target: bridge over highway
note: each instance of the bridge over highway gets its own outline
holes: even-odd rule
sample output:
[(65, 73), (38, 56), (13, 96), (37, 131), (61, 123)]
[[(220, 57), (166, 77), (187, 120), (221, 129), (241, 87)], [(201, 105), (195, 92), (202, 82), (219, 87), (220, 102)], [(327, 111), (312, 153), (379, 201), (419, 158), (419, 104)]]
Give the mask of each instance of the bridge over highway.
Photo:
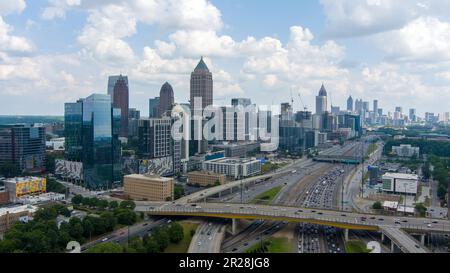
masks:
[(361, 159), (362, 158), (353, 156), (335, 155), (319, 155), (315, 157), (314, 156), (314, 161), (323, 162), (333, 163), (337, 163), (348, 164), (357, 165), (361, 163)]
[(267, 220), (297, 222), (302, 222), (335, 227), (344, 229), (347, 238), (348, 236), (348, 230), (357, 230), (380, 231), (391, 239), (392, 243), (396, 244), (403, 252), (427, 252), (426, 248), (416, 243), (404, 230), (408, 230), (417, 234), (434, 233), (450, 233), (450, 221), (446, 220), (436, 220), (432, 222), (426, 218), (385, 216), (369, 214), (355, 213), (350, 213), (338, 211), (307, 208), (280, 206), (237, 204), (211, 203), (166, 203), (160, 206), (152, 206), (138, 203), (135, 210), (139, 212), (143, 212), (149, 215), (158, 216), (181, 216), (204, 217), (212, 217), (217, 218)]

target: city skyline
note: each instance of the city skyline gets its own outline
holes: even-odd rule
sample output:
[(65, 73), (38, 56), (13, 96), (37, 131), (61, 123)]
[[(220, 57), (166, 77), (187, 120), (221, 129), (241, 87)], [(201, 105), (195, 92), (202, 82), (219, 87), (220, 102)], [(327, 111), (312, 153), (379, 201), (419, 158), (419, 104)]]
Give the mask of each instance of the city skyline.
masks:
[[(73, 101), (93, 93), (107, 93), (106, 79), (110, 75), (128, 75), (130, 83), (130, 107), (140, 109), (143, 115), (148, 115), (148, 99), (158, 96), (161, 85), (167, 80), (173, 87), (176, 102), (189, 102), (189, 75), (202, 55), (214, 76), (214, 103), (219, 105), (228, 104), (233, 97), (248, 97), (258, 105), (270, 105), (290, 101), (291, 93), (300, 91), (303, 99), (310, 110), (314, 108), (318, 87), (324, 81), (330, 102), (344, 109), (349, 95), (369, 101), (378, 100), (385, 113), (392, 112), (400, 100), (406, 115), (409, 108), (417, 109), (417, 115), (423, 117), (425, 112), (441, 113), (450, 111), (445, 102), (450, 100), (448, 58), (449, 24), (445, 10), (447, 4), (438, 1), (390, 3), (386, 1), (330, 1), (326, 0), (301, 3), (294, 1), (278, 5), (274, 2), (244, 1), (210, 1), (198, 0), (143, 4), (137, 1), (77, 1), (66, 4), (55, 1), (7, 1), (0, 3), (0, 24), (2, 44), (0, 48), (0, 97), (0, 115), (63, 115), (65, 101)], [(267, 25), (264, 19), (268, 14), (282, 19)], [(257, 14), (251, 21), (243, 15), (250, 12)], [(188, 17), (184, 9), (187, 5), (193, 8)], [(303, 109), (297, 99), (293, 109)], [(396, 41), (389, 46), (382, 42), (386, 40)]]

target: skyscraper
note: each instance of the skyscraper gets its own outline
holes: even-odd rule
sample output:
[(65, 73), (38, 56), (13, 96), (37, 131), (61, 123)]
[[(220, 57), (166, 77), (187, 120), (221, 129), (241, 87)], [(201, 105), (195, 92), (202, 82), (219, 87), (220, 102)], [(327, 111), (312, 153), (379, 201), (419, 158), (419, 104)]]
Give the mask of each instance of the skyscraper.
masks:
[(319, 92), (318, 96), (316, 96), (316, 114), (319, 115), (323, 114), (326, 110), (327, 112), (327, 92), (323, 84), (322, 84), (321, 88)]
[(351, 112), (353, 112), (353, 100), (352, 96), (348, 96), (350, 97), (347, 99), (347, 110)]
[[(112, 108), (111, 96), (103, 94), (93, 94), (85, 99), (80, 100), (76, 103), (67, 103), (65, 107), (65, 136), (69, 137), (69, 141), (66, 145), (66, 159), (73, 161), (81, 161), (83, 165), (83, 179), (86, 187), (90, 189), (103, 189), (110, 188), (115, 182), (120, 182), (122, 178), (121, 167), (121, 144), (119, 140), (119, 136), (121, 123), (121, 110), (117, 108)], [(81, 116), (81, 126), (80, 123), (80, 114)], [(71, 134), (77, 134), (75, 137)]]
[[(111, 96), (113, 108), (119, 108), (121, 111), (121, 120), (120, 137), (128, 137), (128, 122), (129, 100), (129, 93), (128, 80), (127, 76), (118, 75), (120, 76), (113, 76), (109, 77), (108, 86), (108, 94)], [(112, 90), (109, 89), (112, 85)]]
[[(202, 57), (198, 64), (194, 70), (191, 74), (190, 87), (190, 106), (191, 110), (194, 115), (201, 116), (204, 108), (210, 105), (213, 105), (213, 79), (212, 74), (209, 70), (207, 66), (204, 62)], [(199, 132), (198, 128), (202, 128), (206, 121), (204, 120), (192, 120), (191, 133), (192, 137), (192, 141), (190, 143), (190, 155), (194, 155), (198, 153), (205, 153), (207, 149), (207, 142), (204, 138), (200, 138)], [(200, 98), (202, 102), (201, 105), (197, 105), (197, 109), (201, 107), (200, 111), (195, 111), (194, 107), (196, 98), (197, 100)], [(201, 139), (195, 140), (196, 136)], [(202, 124), (195, 124), (200, 123)]]
[(158, 118), (159, 116), (159, 108), (160, 98), (158, 97), (153, 98), (149, 99), (149, 118)]
[(65, 103), (65, 113), (64, 118), (65, 126), (64, 124), (65, 146), (65, 158), (70, 161), (75, 161), (79, 162), (82, 161), (83, 141), (82, 135), (83, 125), (83, 102), (84, 101), (80, 100), (74, 103)]
[(174, 102), (174, 94), (172, 86), (167, 82), (161, 87), (161, 88), (160, 92), (158, 112), (159, 112), (159, 117), (166, 115), (170, 116), (170, 112), (172, 109)]
[(378, 114), (378, 100), (374, 100), (373, 103), (373, 111), (376, 117)]
[(202, 98), (202, 104), (201, 106), (203, 110), (206, 106), (213, 105), (213, 81), (212, 74), (209, 70), (207, 66), (204, 62), (202, 57), (198, 64), (194, 70), (191, 74), (190, 87), (190, 100), (191, 110), (194, 110), (194, 98)]
[(409, 110), (409, 117), (410, 121), (415, 122), (416, 122), (417, 119), (416, 114), (416, 109), (412, 108), (410, 109)]
[(45, 171), (45, 151), (46, 147), (45, 138), (45, 128), (40, 126), (34, 126), (19, 124), (14, 125), (0, 125), (0, 166), (4, 164), (11, 164), (17, 167), (22, 172), (35, 173)]

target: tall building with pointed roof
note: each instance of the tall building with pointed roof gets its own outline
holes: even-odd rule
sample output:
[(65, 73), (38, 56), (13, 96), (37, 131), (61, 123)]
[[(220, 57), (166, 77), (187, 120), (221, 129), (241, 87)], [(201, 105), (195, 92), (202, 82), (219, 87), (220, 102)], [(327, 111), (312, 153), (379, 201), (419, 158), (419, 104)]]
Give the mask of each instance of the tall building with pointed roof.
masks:
[(316, 96), (316, 113), (317, 115), (321, 115), (325, 112), (327, 111), (327, 92), (324, 86), (324, 84), (322, 84), (321, 88), (320, 88), (318, 96)]
[(353, 112), (353, 100), (352, 96), (348, 96), (350, 97), (347, 99), (347, 110), (351, 112)]
[(209, 70), (202, 57), (198, 64), (194, 70), (191, 74), (190, 87), (190, 105), (192, 111), (194, 108), (194, 102), (195, 98), (202, 98), (202, 104), (201, 106), (203, 110), (206, 106), (213, 105), (213, 81), (212, 74)]

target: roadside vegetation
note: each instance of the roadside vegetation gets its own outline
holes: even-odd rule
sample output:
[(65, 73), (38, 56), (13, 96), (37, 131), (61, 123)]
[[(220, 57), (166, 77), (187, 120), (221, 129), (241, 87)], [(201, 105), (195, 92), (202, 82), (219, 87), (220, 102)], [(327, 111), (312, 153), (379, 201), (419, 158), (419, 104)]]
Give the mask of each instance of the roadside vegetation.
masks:
[(345, 243), (345, 252), (348, 253), (369, 253), (372, 251), (368, 249), (364, 242), (357, 240), (350, 240), (346, 242)]
[(137, 219), (137, 215), (134, 211), (135, 204), (131, 201), (123, 201), (119, 203), (115, 201), (109, 202), (92, 198), (74, 197), (75, 200), (81, 200), (80, 205), (90, 208), (96, 209), (96, 213), (90, 213), (82, 219), (74, 216), (67, 221), (61, 221), (58, 227), (57, 216), (71, 217), (71, 213), (67, 207), (62, 205), (53, 205), (39, 209), (35, 214), (33, 220), (26, 223), (18, 222), (4, 234), (4, 238), (0, 242), (0, 253), (10, 253), (14, 252), (33, 253), (56, 253), (65, 251), (67, 243), (71, 241), (76, 241), (82, 244), (104, 234), (112, 231), (125, 225), (131, 225), (135, 223)]
[(292, 245), (288, 239), (286, 238), (270, 238), (268, 239), (263, 241), (253, 246), (246, 251), (246, 253), (291, 253), (292, 251)]
[[(186, 225), (174, 222), (166, 227), (157, 227), (153, 228), (151, 235), (147, 235), (142, 238), (136, 237), (131, 238), (127, 246), (123, 246), (119, 244), (110, 242), (97, 244), (88, 250), (88, 253), (153, 253), (172, 252), (182, 251), (186, 252), (190, 243), (186, 243), (189, 238), (185, 239), (186, 235), (185, 232), (188, 232), (188, 237), (192, 238), (191, 231), (192, 229), (185, 230)], [(189, 225), (189, 229), (193, 227)]]
[(282, 187), (283, 186), (279, 186), (271, 189), (257, 196), (253, 199), (251, 203), (258, 204), (271, 204), (273, 200), (278, 194), (281, 191)]

